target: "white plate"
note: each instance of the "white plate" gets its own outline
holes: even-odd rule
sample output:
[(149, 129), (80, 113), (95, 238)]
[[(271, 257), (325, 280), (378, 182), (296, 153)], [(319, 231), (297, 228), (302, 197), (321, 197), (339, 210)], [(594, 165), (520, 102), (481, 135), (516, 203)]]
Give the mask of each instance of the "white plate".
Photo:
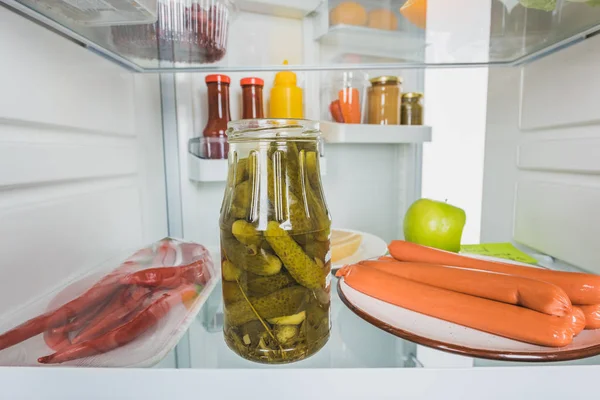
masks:
[(386, 255), (388, 251), (386, 242), (382, 239), (372, 234), (355, 230), (334, 228), (334, 230), (345, 232), (350, 232), (360, 234), (362, 237), (362, 241), (358, 250), (353, 254), (335, 263), (332, 263), (332, 272), (347, 264), (353, 264), (366, 259), (378, 257)]
[(466, 356), (509, 361), (526, 361), (535, 362), (571, 360), (589, 357), (600, 354), (600, 329), (583, 331), (573, 339), (571, 344), (562, 348), (553, 348), (529, 344), (509, 339), (445, 321), (387, 303), (364, 294), (350, 287), (343, 278), (338, 281), (338, 293), (343, 302), (356, 314), (368, 322), (394, 335), (422, 345), (441, 350)]

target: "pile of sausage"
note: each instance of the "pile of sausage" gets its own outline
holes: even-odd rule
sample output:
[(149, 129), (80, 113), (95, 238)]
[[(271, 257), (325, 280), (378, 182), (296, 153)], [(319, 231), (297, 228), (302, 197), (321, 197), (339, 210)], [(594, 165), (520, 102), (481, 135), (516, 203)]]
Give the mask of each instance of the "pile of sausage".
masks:
[(568, 345), (584, 329), (600, 329), (600, 276), (589, 274), (558, 271), (476, 259), (403, 241), (391, 241), (388, 248), (392, 257), (383, 257), (376, 261), (364, 261), (344, 267), (338, 271), (337, 276), (343, 276), (346, 283), (356, 290), (389, 303), (420, 313), (479, 330), (528, 343), (552, 347), (562, 347)]
[[(202, 245), (172, 241), (168, 239), (160, 242), (157, 248), (148, 248), (141, 250), (91, 287), (85, 293), (61, 306), (31, 319), (0, 335), (0, 351), (42, 333), (46, 343), (55, 353), (39, 358), (38, 362), (45, 364), (58, 363), (104, 353), (124, 345), (134, 340), (154, 326), (177, 304), (194, 299), (211, 276), (212, 261), (207, 250)], [(182, 262), (189, 262), (185, 265), (167, 266), (175, 262), (178, 252)], [(161, 267), (141, 269), (141, 259), (149, 260), (142, 264), (157, 265)]]

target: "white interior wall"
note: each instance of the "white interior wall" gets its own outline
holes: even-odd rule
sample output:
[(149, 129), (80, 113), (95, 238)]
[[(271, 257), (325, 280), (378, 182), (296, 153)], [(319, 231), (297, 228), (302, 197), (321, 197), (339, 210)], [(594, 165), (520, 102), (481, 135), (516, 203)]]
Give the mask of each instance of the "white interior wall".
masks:
[[(135, 75), (116, 65), (0, 6), (0, 45), (3, 60), (0, 77), (0, 232), (0, 271), (4, 279), (0, 283), (0, 315), (5, 315), (127, 249), (134, 250), (167, 234), (164, 188), (160, 95), (157, 75)], [(3, 329), (15, 323), (4, 318), (1, 322)]]

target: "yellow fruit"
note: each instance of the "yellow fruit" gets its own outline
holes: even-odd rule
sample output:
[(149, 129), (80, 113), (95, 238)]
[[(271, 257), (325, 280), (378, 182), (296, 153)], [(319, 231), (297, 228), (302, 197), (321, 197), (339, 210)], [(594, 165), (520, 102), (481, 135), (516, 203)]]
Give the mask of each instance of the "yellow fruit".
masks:
[(400, 13), (409, 21), (413, 24), (423, 29), (427, 28), (426, 27), (427, 13), (427, 0), (408, 0), (400, 9)]
[(362, 236), (359, 234), (345, 231), (333, 230), (331, 237), (331, 259), (333, 263), (343, 259), (352, 255), (358, 250), (362, 241)]
[(341, 3), (330, 11), (330, 25), (345, 24), (363, 26), (367, 24), (367, 11), (362, 5), (356, 2), (349, 2), (351, 1)]
[(370, 12), (368, 16), (368, 26), (371, 28), (387, 30), (396, 30), (398, 26), (398, 19), (391, 10), (385, 9), (375, 9)]

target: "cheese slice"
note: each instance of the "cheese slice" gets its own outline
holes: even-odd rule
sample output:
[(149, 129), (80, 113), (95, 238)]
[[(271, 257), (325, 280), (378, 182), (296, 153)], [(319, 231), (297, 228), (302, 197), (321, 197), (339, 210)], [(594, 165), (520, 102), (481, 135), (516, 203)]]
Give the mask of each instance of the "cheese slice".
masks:
[(362, 235), (352, 232), (336, 230), (334, 229), (331, 236), (331, 259), (333, 263), (335, 263), (354, 254), (359, 248), (362, 241)]

